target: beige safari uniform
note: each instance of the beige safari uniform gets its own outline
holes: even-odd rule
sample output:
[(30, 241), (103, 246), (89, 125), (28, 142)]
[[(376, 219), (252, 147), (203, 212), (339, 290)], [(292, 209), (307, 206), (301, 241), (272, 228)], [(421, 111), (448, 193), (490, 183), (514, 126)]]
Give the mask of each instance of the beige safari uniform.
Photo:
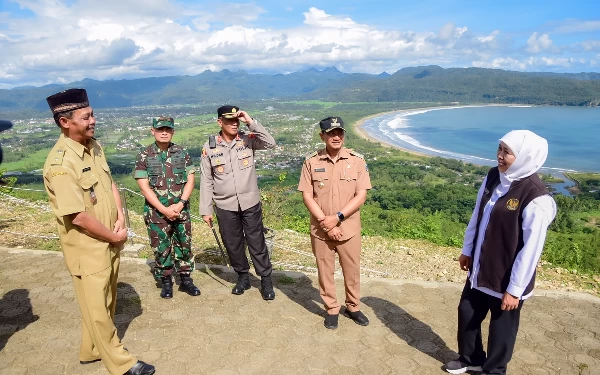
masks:
[(84, 211), (112, 230), (117, 219), (117, 208), (112, 189), (113, 180), (101, 146), (93, 139), (88, 140), (88, 148), (62, 134), (46, 159), (43, 171), (45, 187), (49, 197), (50, 205), (56, 217), (61, 246), (67, 267), (72, 277), (83, 320), (81, 345), (79, 357), (82, 362), (101, 359), (111, 374), (122, 374), (129, 370), (137, 361), (121, 344), (113, 321), (116, 304), (117, 280), (120, 258), (120, 249), (112, 247), (109, 243), (92, 238), (81, 231), (79, 227), (72, 224), (70, 215)]
[(216, 148), (210, 148), (207, 141), (202, 148), (201, 166), (200, 201), (199, 207), (200, 215), (212, 215), (214, 210), (212, 205), (214, 200), (215, 205), (224, 210), (237, 212), (239, 208), (243, 211), (254, 206), (260, 202), (260, 193), (258, 188), (254, 156), (254, 151), (275, 147), (275, 140), (257, 120), (253, 120), (248, 127), (250, 131), (238, 136), (228, 145), (220, 136), (216, 137)]
[[(337, 251), (343, 273), (346, 292), (346, 306), (348, 310), (353, 312), (359, 310), (360, 286), (360, 273), (361, 231), (360, 210), (353, 214), (346, 217), (344, 221), (338, 224), (343, 234), (341, 240), (337, 241), (331, 240), (327, 234), (320, 226), (317, 218), (311, 215), (311, 241), (317, 264), (320, 293), (326, 307), (328, 314), (339, 314), (340, 306), (337, 301), (334, 278), (335, 266), (335, 255)], [(343, 148), (340, 152), (337, 161), (333, 162), (324, 149), (309, 155), (305, 161), (301, 173), (298, 190), (304, 192), (311, 192), (315, 200), (326, 216), (335, 215), (354, 197), (357, 191), (371, 189), (370, 177), (364, 158), (354, 151)]]

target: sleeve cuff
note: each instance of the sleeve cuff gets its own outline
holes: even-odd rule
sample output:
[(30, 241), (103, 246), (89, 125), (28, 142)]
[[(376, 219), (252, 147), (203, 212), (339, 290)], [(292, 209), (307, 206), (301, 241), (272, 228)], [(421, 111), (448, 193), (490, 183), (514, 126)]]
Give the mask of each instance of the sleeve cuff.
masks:
[(66, 216), (77, 213), (83, 212), (85, 211), (85, 207), (86, 206), (83, 205), (79, 206), (65, 206), (61, 207), (58, 211), (58, 215), (61, 216)]
[(146, 179), (148, 178), (148, 174), (147, 171), (143, 170), (136, 170), (134, 173), (134, 178), (137, 179)]
[(193, 166), (189, 166), (187, 167), (186, 168), (186, 175), (193, 174), (196, 172), (196, 168)]
[(509, 284), (507, 288), (506, 292), (516, 297), (521, 298), (525, 290), (525, 288), (520, 287), (516, 286), (513, 284)]

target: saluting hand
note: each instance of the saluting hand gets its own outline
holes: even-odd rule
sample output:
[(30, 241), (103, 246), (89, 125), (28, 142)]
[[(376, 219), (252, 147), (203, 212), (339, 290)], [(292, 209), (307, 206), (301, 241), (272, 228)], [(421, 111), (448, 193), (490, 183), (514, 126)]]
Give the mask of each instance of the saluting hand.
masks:
[(249, 124), (252, 122), (252, 118), (244, 111), (239, 111), (237, 115), (240, 120), (241, 121), (247, 124)]

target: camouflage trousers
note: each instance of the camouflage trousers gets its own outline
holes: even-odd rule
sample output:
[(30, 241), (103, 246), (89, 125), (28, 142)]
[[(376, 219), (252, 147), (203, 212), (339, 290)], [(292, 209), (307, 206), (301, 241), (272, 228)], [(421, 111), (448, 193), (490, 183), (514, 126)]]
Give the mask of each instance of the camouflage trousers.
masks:
[(191, 247), (191, 224), (189, 212), (183, 211), (180, 219), (173, 221), (167, 220), (151, 210), (145, 210), (144, 218), (147, 228), (151, 246), (153, 250), (155, 258), (154, 277), (158, 280), (162, 277), (172, 276), (173, 270), (180, 274), (190, 274), (194, 269), (194, 257)]

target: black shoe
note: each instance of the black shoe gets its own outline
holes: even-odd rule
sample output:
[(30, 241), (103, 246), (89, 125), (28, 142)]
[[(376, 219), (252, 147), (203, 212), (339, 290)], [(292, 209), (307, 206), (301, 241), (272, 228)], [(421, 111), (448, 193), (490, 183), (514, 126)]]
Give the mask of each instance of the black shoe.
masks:
[(155, 373), (155, 369), (154, 366), (138, 360), (124, 375), (151, 375)]
[(368, 318), (360, 311), (352, 312), (346, 309), (345, 312), (348, 317), (352, 319), (355, 323), (360, 325), (362, 326), (366, 326), (370, 323), (369, 322)]
[[(445, 369), (448, 373), (455, 374), (460, 374), (464, 373), (468, 371), (482, 371), (482, 367), (480, 366), (473, 366), (459, 360), (454, 360), (445, 364)], [(484, 374), (480, 373), (480, 375)]]
[(232, 290), (232, 294), (239, 295), (243, 295), (244, 291), (250, 289), (251, 287), (249, 279), (248, 273), (242, 273), (238, 274), (238, 280), (236, 284), (233, 288)]
[(193, 279), (188, 275), (182, 275), (184, 274), (180, 275), (181, 283), (178, 289), (180, 291), (186, 292), (188, 294), (192, 296), (197, 296), (201, 294), (201, 293), (200, 289), (196, 287), (193, 283)]
[(274, 293), (273, 286), (271, 276), (264, 276), (262, 277), (261, 278), (261, 294), (263, 299), (266, 300), (274, 300), (275, 298), (275, 291)]
[(160, 298), (161, 297), (165, 299), (169, 299), (173, 297), (173, 281), (170, 275), (166, 277), (161, 277), (162, 283), (162, 289), (160, 294)]
[(324, 324), (325, 328), (330, 329), (337, 329), (338, 325), (338, 320), (339, 314), (332, 315), (328, 314), (327, 313), (325, 320), (324, 319)]
[(86, 361), (81, 361), (80, 359), (80, 364), (83, 365), (91, 364), (102, 360), (99, 358), (97, 359)]

